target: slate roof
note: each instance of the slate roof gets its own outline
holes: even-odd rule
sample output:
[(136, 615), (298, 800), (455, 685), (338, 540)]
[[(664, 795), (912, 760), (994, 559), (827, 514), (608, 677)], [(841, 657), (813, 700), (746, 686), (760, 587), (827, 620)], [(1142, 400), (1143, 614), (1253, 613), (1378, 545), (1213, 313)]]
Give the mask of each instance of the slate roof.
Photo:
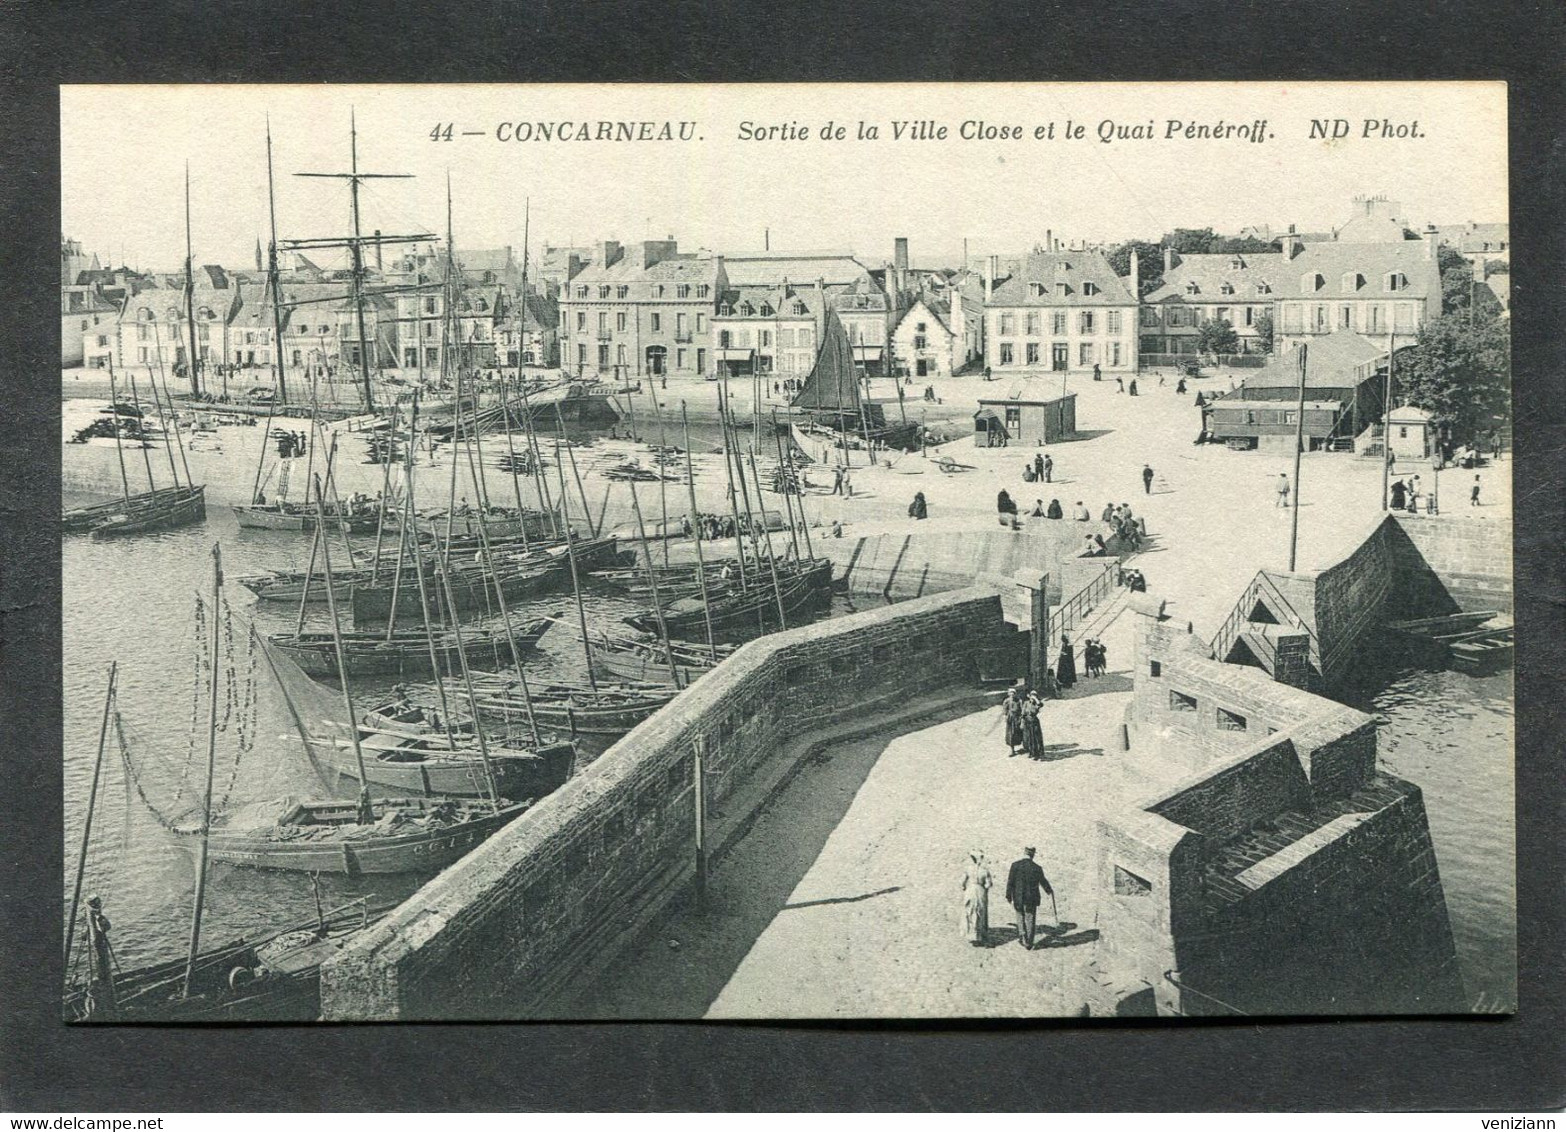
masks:
[[(1186, 254), (1163, 278), (1161, 286), (1146, 296), (1144, 302), (1155, 303), (1173, 300), (1197, 303), (1230, 302), (1270, 302), (1280, 288), (1279, 283), (1288, 262), (1281, 253)], [(1194, 282), (1198, 289), (1194, 295), (1187, 292), (1188, 285)], [(1223, 288), (1226, 283), (1234, 289), (1226, 295)], [(1258, 285), (1266, 285), (1270, 290), (1258, 290)]]
[[(1135, 306), (1138, 300), (1130, 294), (1125, 281), (1118, 277), (1103, 254), (1098, 251), (1033, 252), (1027, 256), (1021, 271), (996, 283), (988, 307), (1034, 306), (1039, 307)], [(1032, 283), (1041, 283), (1045, 289), (1042, 295), (1032, 294)], [(1098, 293), (1085, 294), (1086, 283), (1093, 283)], [(1058, 283), (1066, 283), (1067, 290), (1063, 295), (1057, 288)]]
[[(756, 318), (813, 319), (817, 313), (816, 291), (813, 287), (790, 287), (786, 293), (781, 286), (732, 286), (721, 291), (718, 299), (719, 311), (716, 318)], [(741, 314), (741, 303), (750, 302), (757, 313), (749, 315)], [(734, 313), (728, 316), (721, 313), (721, 306), (726, 303), (733, 305)], [(796, 300), (804, 304), (805, 310), (802, 314), (793, 311), (792, 305)], [(764, 302), (773, 309), (774, 314), (765, 316), (759, 313)]]
[(936, 299), (926, 294), (918, 297), (899, 322), (899, 327), (910, 320), (917, 321), (921, 310), (936, 320), (947, 333), (951, 334), (951, 303), (944, 299)]
[[(1312, 339), (1307, 350), (1305, 385), (1307, 389), (1350, 388), (1374, 377), (1377, 365), (1386, 358), (1386, 349), (1350, 330), (1341, 329), (1330, 334)], [(1298, 358), (1299, 346), (1282, 354), (1273, 356), (1265, 367), (1245, 376), (1238, 390), (1219, 399), (1243, 400), (1247, 390), (1270, 388), (1297, 388), (1299, 384)]]
[[(1307, 244), (1293, 259), (1282, 262), (1275, 289), (1279, 298), (1305, 298), (1326, 299), (1355, 295), (1361, 298), (1386, 296), (1404, 299), (1421, 299), (1441, 293), (1439, 270), (1436, 260), (1428, 254), (1427, 241), (1405, 241), (1393, 243), (1335, 243)], [(1407, 289), (1394, 293), (1384, 291), (1383, 277), (1391, 271), (1399, 271), (1407, 277)], [(1365, 284), (1357, 291), (1343, 288), (1343, 276), (1353, 271), (1365, 277)], [(1308, 290), (1301, 285), (1304, 278), (1314, 274), (1324, 276), (1324, 286), (1318, 290)]]
[(1508, 223), (1468, 223), (1455, 225), (1443, 225), (1438, 227), (1438, 237), (1441, 242), (1455, 247), (1464, 252), (1475, 253), (1504, 250), (1510, 244)]
[(641, 267), (627, 255), (608, 267), (592, 263), (571, 279), (571, 286), (602, 283), (659, 282), (715, 282), (717, 262), (714, 258), (693, 253), (681, 253), (656, 262), (648, 267)]
[(797, 286), (813, 285), (818, 279), (829, 287), (870, 281), (870, 270), (851, 253), (841, 252), (745, 252), (740, 255), (724, 255), (725, 274), (732, 286), (776, 286), (786, 280)]

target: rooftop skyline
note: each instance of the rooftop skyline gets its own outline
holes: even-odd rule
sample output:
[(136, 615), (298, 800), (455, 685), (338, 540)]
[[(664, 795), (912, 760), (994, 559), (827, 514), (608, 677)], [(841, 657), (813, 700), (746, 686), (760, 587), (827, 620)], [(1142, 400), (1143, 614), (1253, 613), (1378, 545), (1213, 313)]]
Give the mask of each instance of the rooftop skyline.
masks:
[[(362, 230), (445, 235), (447, 173), (451, 175), (453, 227), (458, 248), (522, 246), (524, 200), (530, 200), (532, 262), (544, 246), (675, 237), (682, 251), (755, 252), (770, 238), (772, 252), (852, 251), (871, 267), (891, 258), (894, 238), (907, 236), (914, 264), (960, 264), (966, 238), (969, 254), (1026, 252), (1050, 232), (1067, 242), (1154, 238), (1176, 227), (1210, 227), (1230, 235), (1251, 224), (1322, 232), (1344, 224), (1357, 194), (1385, 194), (1419, 224), (1506, 221), (1506, 88), (1500, 83), (1214, 84), (1037, 84), (613, 86), (180, 86), (62, 87), (62, 230), (105, 262), (155, 270), (178, 269), (185, 256), (184, 170), (190, 164), (192, 241), (196, 261), (244, 268), (268, 237), (265, 127), (271, 119), (279, 239), (340, 235), (351, 231), (347, 184), (292, 174), (348, 170), (350, 112), (357, 120), (360, 172), (413, 174), (410, 180), (368, 180), (361, 191)], [(499, 141), (502, 124), (583, 121), (694, 123), (685, 142)], [(1314, 119), (1419, 121), (1423, 140), (1306, 140)], [(1168, 120), (1209, 123), (1268, 121), (1269, 142), (1164, 140)], [(930, 120), (949, 128), (945, 141), (891, 140), (891, 123)], [(958, 135), (964, 121), (1023, 128), (1021, 141), (964, 141)], [(744, 124), (809, 128), (809, 140), (739, 141)], [(1153, 140), (1096, 140), (1099, 122), (1153, 127)], [(1034, 140), (1033, 126), (1070, 120), (1087, 128), (1081, 140)], [(845, 141), (821, 141), (816, 135), (828, 120), (847, 127)], [(856, 141), (860, 120), (880, 126), (880, 139)], [(342, 264), (344, 255), (311, 254), (323, 267)], [(443, 124), (453, 126), (451, 142), (430, 137)]]

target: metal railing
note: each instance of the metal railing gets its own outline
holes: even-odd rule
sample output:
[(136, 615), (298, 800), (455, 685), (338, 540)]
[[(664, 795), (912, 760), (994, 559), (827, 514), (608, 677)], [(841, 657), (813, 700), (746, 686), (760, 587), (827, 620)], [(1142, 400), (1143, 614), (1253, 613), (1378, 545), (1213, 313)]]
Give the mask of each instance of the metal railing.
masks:
[(1319, 641), (1314, 631), (1297, 612), (1265, 571), (1259, 571), (1248, 585), (1212, 640), (1212, 654), (1217, 659), (1222, 661), (1251, 620), (1250, 613), (1257, 601), (1262, 597), (1295, 628), (1303, 630), (1307, 634), (1311, 658), (1319, 665), (1321, 658)]
[(1119, 564), (1117, 560), (1109, 560), (1105, 564), (1101, 573), (1071, 597), (1062, 601), (1049, 615), (1047, 625), (1047, 638), (1052, 648), (1058, 644), (1062, 635), (1076, 627), (1115, 590)]

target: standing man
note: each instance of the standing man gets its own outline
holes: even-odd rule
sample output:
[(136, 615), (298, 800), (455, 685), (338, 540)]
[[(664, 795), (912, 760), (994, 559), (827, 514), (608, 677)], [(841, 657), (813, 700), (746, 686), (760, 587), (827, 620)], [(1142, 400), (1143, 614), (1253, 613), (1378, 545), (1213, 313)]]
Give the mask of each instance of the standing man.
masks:
[(1290, 483), (1286, 473), (1280, 473), (1276, 487), (1278, 508), (1287, 508), (1289, 504)]
[(1041, 454), (1036, 454), (1033, 461), (1034, 467), (1034, 473), (1037, 480), (1047, 482), (1049, 465), (1045, 456)]
[(836, 495), (842, 494), (844, 481), (844, 470), (843, 465), (839, 464), (834, 466), (834, 484), (831, 494)]
[(1093, 366), (1092, 377), (1093, 381), (1097, 382), (1101, 381), (1101, 371), (1099, 363), (1095, 363)]
[(1054, 895), (1042, 868), (1033, 860), (1036, 851), (1034, 847), (1024, 847), (1024, 857), (1012, 863), (1009, 871), (1005, 897), (1016, 911), (1019, 941), (1026, 949), (1033, 949), (1036, 926), (1036, 914), (1042, 892)]
[(1144, 485), (1145, 494), (1151, 494), (1151, 487), (1154, 477), (1154, 473), (1150, 466), (1145, 463), (1142, 472), (1142, 478)]
[(1476, 506), (1480, 505), (1480, 493), (1481, 489), (1480, 476), (1476, 474), (1472, 488), (1470, 502), (1471, 506)]
[(1046, 452), (1042, 459), (1042, 469), (1044, 482), (1052, 482), (1053, 460)]

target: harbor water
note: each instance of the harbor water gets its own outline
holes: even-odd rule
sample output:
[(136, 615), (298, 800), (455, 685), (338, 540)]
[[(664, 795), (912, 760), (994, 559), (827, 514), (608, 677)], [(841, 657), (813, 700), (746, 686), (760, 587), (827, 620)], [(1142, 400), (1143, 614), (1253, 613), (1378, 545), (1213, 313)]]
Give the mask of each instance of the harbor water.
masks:
[[(252, 623), (262, 633), (292, 630), (295, 607), (258, 601), (234, 579), (245, 574), (307, 567), (311, 540), (303, 534), (239, 529), (228, 503), (245, 493), (255, 465), (246, 459), (229, 492), (209, 492), (208, 519), (203, 525), (115, 542), (72, 536), (63, 545), (66, 861), (73, 874), (93, 771), (109, 663), (119, 662), (118, 707), (131, 760), (121, 758), (117, 733), (110, 731), (83, 893), (102, 897), (118, 962), (125, 968), (180, 955), (188, 943), (195, 878), (193, 839), (166, 829), (196, 825), (207, 770), (205, 703), (194, 691), (198, 682), (196, 594), (211, 595), (213, 544), (221, 543), (231, 616), (232, 657), (237, 695), (218, 740), (215, 795), (229, 807), (283, 797), (352, 797), (355, 784), (319, 772), (308, 757), (264, 662), (251, 663), (245, 637)], [(1422, 788), (1468, 998), (1475, 1010), (1509, 1010), (1515, 1003), (1513, 708), (1510, 673), (1486, 677), (1400, 668), (1382, 658), (1359, 681), (1358, 707), (1378, 717), (1382, 766)], [(219, 863), (210, 869), (202, 931), (203, 945), (265, 934), (315, 916), (316, 896), (304, 874), (242, 869)], [(528, 665), (529, 680), (582, 679), (584, 667), (569, 590), (518, 606), (520, 614), (564, 616), (542, 639)], [(386, 904), (410, 895), (424, 877), (320, 878), (320, 899), (327, 909), (359, 897)], [(693, 428), (698, 492), (706, 509), (721, 499), (722, 460), (710, 451), (722, 438)], [(587, 601), (590, 628), (617, 628), (634, 603), (596, 588)], [(362, 436), (346, 447), (363, 490), (373, 490), (380, 470), (365, 464)], [(583, 464), (621, 458), (623, 442), (580, 450)], [(355, 686), (357, 711), (372, 706), (384, 683)], [(591, 760), (607, 745), (601, 740), (580, 743), (580, 760)], [(669, 508), (673, 511), (686, 489), (670, 483)], [(308, 625), (325, 628), (324, 607), (314, 608)], [(620, 504), (610, 510), (608, 526), (628, 518)], [(256, 718), (249, 722), (246, 699), (253, 682)], [(340, 539), (333, 539), (333, 566), (342, 564)], [(651, 512), (655, 486), (642, 497)]]

